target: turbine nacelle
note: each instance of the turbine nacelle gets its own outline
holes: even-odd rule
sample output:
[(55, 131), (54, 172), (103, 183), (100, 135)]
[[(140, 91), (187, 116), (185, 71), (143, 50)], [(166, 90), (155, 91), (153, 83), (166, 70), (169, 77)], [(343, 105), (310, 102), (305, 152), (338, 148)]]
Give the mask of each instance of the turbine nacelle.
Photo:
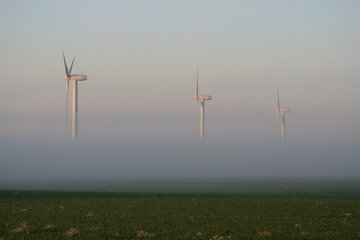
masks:
[(275, 109), (276, 112), (291, 112), (291, 109), (289, 108), (282, 108), (278, 109)]
[(212, 100), (212, 96), (208, 95), (201, 95), (199, 96), (193, 96), (193, 99), (198, 100), (204, 101), (205, 100)]
[(70, 75), (68, 78), (68, 76), (64, 76), (64, 79), (70, 80), (83, 81), (87, 80), (87, 75), (79, 74), (72, 74), (74, 75)]

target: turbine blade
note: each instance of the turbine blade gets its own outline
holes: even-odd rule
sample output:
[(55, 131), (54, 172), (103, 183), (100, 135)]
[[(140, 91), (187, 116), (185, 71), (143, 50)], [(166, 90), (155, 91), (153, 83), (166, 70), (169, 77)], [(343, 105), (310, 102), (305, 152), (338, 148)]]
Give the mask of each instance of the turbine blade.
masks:
[(285, 135), (285, 113), (283, 113), (282, 116), (282, 136), (284, 139)]
[(282, 123), (285, 127), (285, 112), (282, 116)]
[(279, 132), (280, 119), (279, 118), (279, 111), (277, 114), (276, 125), (275, 123), (276, 133)]
[(64, 51), (62, 51), (63, 55), (64, 64), (65, 66), (66, 76), (69, 77), (69, 73), (66, 62), (65, 58)]
[(199, 97), (198, 88), (198, 77), (199, 73), (198, 75), (199, 69), (199, 64), (197, 61), (197, 70), (196, 83), (194, 104), (195, 104), (195, 130), (197, 127), (197, 118), (196, 114), (197, 116), (198, 106)]
[(66, 82), (66, 125), (68, 121), (68, 102), (69, 88), (69, 79), (67, 79)]
[(279, 86), (277, 86), (277, 106), (278, 104), (277, 118), (276, 131), (280, 130), (279, 129), (279, 124), (281, 128), (282, 126), (282, 120), (280, 120), (280, 108), (279, 93)]
[(197, 62), (197, 71), (196, 86), (196, 95), (197, 99), (199, 95), (198, 92), (198, 83), (199, 69), (199, 65)]
[(76, 57), (74, 57), (71, 65), (69, 71), (69, 76), (71, 76), (72, 69), (75, 58)]
[(196, 84), (196, 88), (195, 95), (196, 93), (195, 106), (195, 129), (197, 125), (197, 118), (196, 114), (197, 116), (198, 106), (198, 102), (199, 98), (197, 97), (199, 97), (198, 90), (198, 77), (199, 73), (198, 75), (199, 69), (199, 64), (197, 61), (197, 71)]
[(279, 87), (277, 87), (277, 98), (278, 106), (278, 110), (280, 110), (280, 106), (279, 93)]
[(195, 113), (194, 124), (196, 130), (197, 128), (197, 116), (198, 102), (199, 101), (195, 100)]

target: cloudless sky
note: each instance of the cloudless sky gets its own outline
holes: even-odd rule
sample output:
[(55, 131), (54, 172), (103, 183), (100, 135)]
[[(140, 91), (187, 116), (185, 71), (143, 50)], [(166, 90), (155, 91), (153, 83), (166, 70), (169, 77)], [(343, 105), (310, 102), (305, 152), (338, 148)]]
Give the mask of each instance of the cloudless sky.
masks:
[[(287, 1), (283, 0), (267, 1), (164, 1), (18, 1), (2, 0), (0, 6), (0, 179), (146, 177), (359, 177), (360, 159), (360, 96), (360, 2), (355, 0), (337, 1)], [(73, 143), (70, 134), (70, 123), (65, 124), (65, 75), (61, 50), (65, 51), (68, 63), (76, 56), (73, 72), (87, 74), (89, 80), (79, 83), (79, 140)], [(199, 141), (199, 115), (195, 116), (193, 102), (197, 62), (199, 62), (199, 76), (200, 94), (213, 95), (213, 100), (206, 103), (206, 138), (204, 142)], [(276, 121), (276, 89), (279, 85), (281, 105), (293, 109), (286, 117), (287, 137), (282, 141)]]

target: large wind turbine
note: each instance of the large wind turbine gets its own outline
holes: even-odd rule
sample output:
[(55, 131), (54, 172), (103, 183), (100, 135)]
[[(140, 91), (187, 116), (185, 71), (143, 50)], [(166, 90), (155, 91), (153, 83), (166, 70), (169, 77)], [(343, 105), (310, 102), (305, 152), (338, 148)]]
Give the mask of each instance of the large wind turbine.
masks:
[(195, 94), (197, 95), (193, 96), (193, 98), (195, 101), (195, 111), (197, 112), (198, 101), (200, 100), (200, 138), (202, 139), (204, 138), (205, 130), (205, 101), (208, 100), (212, 100), (212, 96), (208, 95), (199, 95), (198, 90), (198, 72), (199, 68), (197, 64), (197, 70), (196, 87)]
[(274, 110), (277, 112), (277, 117), (279, 121), (279, 115), (281, 115), (281, 135), (283, 139), (285, 136), (285, 114), (291, 112), (291, 109), (289, 108), (282, 108), (280, 107), (279, 92), (279, 88), (277, 88), (277, 98), (278, 108)]
[(73, 85), (72, 88), (72, 135), (73, 139), (76, 139), (78, 134), (78, 88), (77, 90), (78, 85), (78, 81), (82, 81), (87, 80), (87, 75), (79, 74), (71, 74), (72, 69), (75, 58), (74, 56), (73, 60), (69, 70), (65, 59), (64, 50), (63, 53), (63, 57), (65, 68), (66, 76), (64, 76), (64, 79), (66, 79), (66, 115), (67, 117), (68, 106), (68, 102), (69, 84), (69, 80), (72, 80)]

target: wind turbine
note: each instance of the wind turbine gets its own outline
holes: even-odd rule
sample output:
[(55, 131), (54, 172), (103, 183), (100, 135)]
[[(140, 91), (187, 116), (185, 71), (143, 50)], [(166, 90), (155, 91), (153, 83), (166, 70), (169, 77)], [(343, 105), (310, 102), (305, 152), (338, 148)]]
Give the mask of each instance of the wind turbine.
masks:
[(195, 94), (197, 95), (193, 96), (193, 98), (195, 101), (195, 111), (197, 112), (198, 103), (200, 100), (200, 138), (202, 139), (204, 138), (205, 128), (205, 101), (208, 100), (212, 100), (212, 96), (208, 95), (199, 95), (198, 90), (198, 76), (199, 68), (197, 64), (197, 70), (196, 87)]
[(87, 80), (87, 75), (79, 74), (71, 74), (72, 69), (74, 62), (75, 58), (74, 56), (73, 60), (69, 70), (65, 59), (64, 50), (63, 53), (63, 57), (65, 68), (66, 76), (64, 76), (64, 79), (66, 79), (66, 117), (67, 119), (68, 105), (69, 81), (72, 80), (73, 85), (72, 86), (72, 138), (76, 140), (78, 133), (78, 81), (83, 81)]
[(283, 139), (285, 136), (285, 114), (291, 112), (291, 109), (289, 108), (282, 108), (280, 107), (279, 92), (279, 88), (277, 88), (277, 98), (278, 108), (274, 110), (277, 112), (277, 118), (279, 121), (279, 115), (281, 115), (281, 135)]

